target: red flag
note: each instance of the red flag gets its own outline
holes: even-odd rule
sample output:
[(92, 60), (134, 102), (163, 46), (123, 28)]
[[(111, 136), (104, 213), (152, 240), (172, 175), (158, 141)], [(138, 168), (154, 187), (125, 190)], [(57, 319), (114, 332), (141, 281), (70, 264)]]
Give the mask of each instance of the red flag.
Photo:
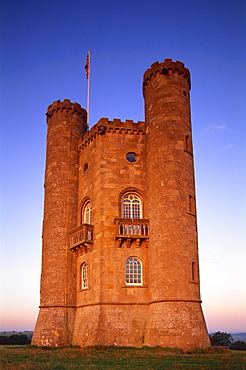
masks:
[(84, 67), (86, 74), (86, 79), (87, 79), (89, 78), (90, 66), (89, 54), (87, 54), (85, 65), (85, 69)]

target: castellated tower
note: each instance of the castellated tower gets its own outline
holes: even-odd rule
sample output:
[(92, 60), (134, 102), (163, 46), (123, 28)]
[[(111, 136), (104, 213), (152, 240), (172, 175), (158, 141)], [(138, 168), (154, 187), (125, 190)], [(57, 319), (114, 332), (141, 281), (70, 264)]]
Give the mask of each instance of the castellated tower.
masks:
[(173, 347), (203, 347), (208, 345), (207, 332), (201, 308), (199, 282), (197, 228), (193, 154), (192, 147), (190, 105), (190, 72), (181, 62), (174, 62), (170, 59), (166, 59), (163, 63), (155, 63), (144, 73), (143, 92), (145, 100), (146, 135), (147, 169), (147, 191), (150, 238), (149, 251), (149, 292), (150, 296), (149, 309), (149, 316), (146, 333), (146, 341), (148, 345), (153, 346), (159, 345)]
[(145, 122), (139, 122), (102, 119), (87, 132), (86, 111), (77, 104), (68, 100), (55, 102), (48, 108), (47, 117), (48, 125), (43, 238), (40, 310), (32, 343), (41, 346), (88, 345), (149, 346), (177, 347), (186, 349), (209, 346), (208, 334), (202, 312), (200, 296), (194, 175), (189, 99), (190, 81), (189, 72), (182, 63), (167, 59), (161, 63), (155, 62), (144, 75), (143, 90), (145, 101)]
[(76, 258), (70, 251), (68, 245), (68, 232), (77, 225), (78, 191), (78, 141), (86, 131), (86, 112), (79, 104), (64, 100), (64, 102), (57, 101), (48, 107), (47, 116), (48, 131), (47, 137), (44, 208), (42, 258), (41, 293), (40, 310), (32, 341), (34, 345), (49, 346), (61, 346), (70, 344), (73, 332), (73, 326), (75, 317), (76, 297)]

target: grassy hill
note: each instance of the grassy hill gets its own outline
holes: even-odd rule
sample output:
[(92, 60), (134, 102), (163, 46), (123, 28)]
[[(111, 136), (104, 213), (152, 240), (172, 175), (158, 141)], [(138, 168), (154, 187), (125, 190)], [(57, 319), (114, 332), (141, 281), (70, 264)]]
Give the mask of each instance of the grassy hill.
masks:
[(0, 346), (0, 369), (7, 370), (21, 370), (25, 369), (32, 370), (46, 370), (50, 369), (69, 370), (153, 370), (176, 369), (188, 370), (192, 369), (209, 370), (241, 370), (246, 369), (246, 353), (243, 352), (212, 348), (206, 353), (200, 349), (192, 353), (184, 353), (180, 350), (159, 348), (161, 347), (152, 348), (146, 347), (142, 349), (130, 348), (105, 347), (101, 346), (82, 348), (73, 347), (52, 349), (23, 346)]

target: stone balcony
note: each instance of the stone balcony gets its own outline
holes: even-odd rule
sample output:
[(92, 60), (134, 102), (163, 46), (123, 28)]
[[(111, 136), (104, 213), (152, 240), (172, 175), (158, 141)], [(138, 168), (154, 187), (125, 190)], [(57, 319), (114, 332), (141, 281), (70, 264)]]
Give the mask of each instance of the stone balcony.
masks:
[(130, 248), (133, 243), (136, 247), (140, 247), (141, 243), (144, 242), (145, 246), (148, 247), (149, 233), (149, 219), (135, 219), (119, 218), (115, 218), (116, 230), (116, 238), (118, 247), (122, 246), (125, 241), (126, 247)]
[(93, 242), (93, 225), (85, 224), (83, 224), (76, 228), (71, 231), (69, 236), (70, 248), (71, 251), (75, 252), (77, 256), (79, 256), (90, 251), (91, 251)]

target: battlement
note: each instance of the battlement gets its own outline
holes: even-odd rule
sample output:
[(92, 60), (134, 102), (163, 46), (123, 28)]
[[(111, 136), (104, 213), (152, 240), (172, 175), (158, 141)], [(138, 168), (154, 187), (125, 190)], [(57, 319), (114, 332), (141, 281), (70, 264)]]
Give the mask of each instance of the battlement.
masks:
[(108, 118), (102, 118), (85, 134), (81, 140), (79, 147), (81, 150), (85, 147), (98, 136), (106, 133), (110, 133), (133, 134), (145, 134), (145, 122), (141, 121), (135, 122), (132, 120), (127, 120), (123, 122), (119, 119), (114, 118), (111, 122)]
[(145, 122), (141, 121), (135, 122), (132, 120), (128, 120), (124, 121), (124, 122), (119, 119), (114, 118), (113, 121), (111, 121), (107, 118), (102, 118), (98, 121), (97, 125), (102, 125), (106, 127), (107, 129), (114, 128), (118, 128), (124, 130), (143, 130), (145, 127)]
[(191, 89), (191, 85), (190, 74), (189, 70), (185, 67), (183, 63), (179, 61), (174, 62), (172, 59), (165, 59), (164, 62), (159, 63), (158, 61), (152, 64), (150, 69), (149, 69), (144, 73), (143, 84), (143, 93), (144, 95), (145, 88), (149, 81), (158, 74), (162, 74), (167, 76), (176, 73), (181, 76), (187, 80), (189, 85), (189, 89)]
[(47, 117), (47, 118), (51, 116), (59, 111), (63, 111), (64, 110), (73, 114), (76, 114), (85, 118), (87, 115), (87, 113), (85, 109), (81, 107), (81, 105), (75, 102), (73, 103), (68, 99), (64, 99), (64, 101), (60, 101), (60, 100), (55, 101), (50, 105), (49, 105), (46, 113)]

